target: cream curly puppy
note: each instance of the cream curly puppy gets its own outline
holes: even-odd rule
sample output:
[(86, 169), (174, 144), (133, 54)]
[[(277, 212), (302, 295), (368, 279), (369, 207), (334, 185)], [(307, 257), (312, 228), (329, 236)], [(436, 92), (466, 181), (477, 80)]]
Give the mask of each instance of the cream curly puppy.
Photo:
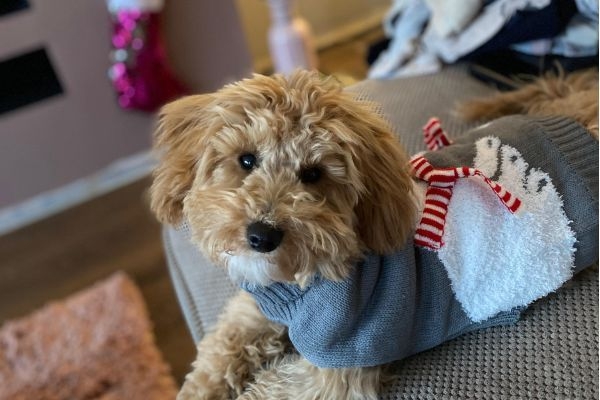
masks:
[[(377, 337), (381, 331), (364, 324), (373, 309), (373, 293), (387, 290), (402, 300), (412, 288), (386, 275), (386, 270), (374, 268), (376, 277), (361, 274), (370, 265), (384, 265), (388, 262), (364, 254), (392, 254), (401, 250), (415, 259), (415, 251), (406, 247), (423, 212), (425, 189), (414, 181), (407, 156), (389, 128), (368, 103), (359, 101), (333, 81), (313, 72), (299, 71), (289, 76), (254, 76), (210, 94), (185, 97), (162, 108), (155, 143), (161, 159), (151, 191), (153, 211), (163, 223), (176, 224), (187, 219), (195, 245), (216, 264), (226, 268), (232, 279), (244, 288), (226, 308), (215, 330), (198, 343), (198, 356), (178, 398), (185, 399), (374, 399), (388, 375), (384, 364), (425, 349), (457, 335), (488, 317), (458, 304), (450, 288), (435, 296), (453, 315), (450, 325), (457, 329), (425, 342), (423, 332), (438, 332), (437, 327), (423, 325), (429, 309), (420, 303), (400, 311), (402, 325), (409, 318), (412, 324), (405, 333), (411, 349), (393, 343), (387, 352), (385, 341), (369, 343), (362, 335)], [(379, 282), (369, 294), (346, 297), (335, 290), (349, 282), (363, 289), (371, 280)], [(408, 276), (411, 285), (433, 279), (447, 280), (443, 267), (426, 274)], [(574, 107), (574, 116), (597, 132), (597, 83), (596, 79), (595, 117), (580, 117), (581, 107)], [(484, 117), (502, 98), (470, 113), (473, 118)], [(270, 307), (274, 297), (293, 297), (283, 309)], [(308, 301), (316, 286), (335, 295)], [(571, 236), (564, 241), (566, 262), (572, 259)], [(358, 308), (344, 315), (345, 305), (356, 302)], [(508, 114), (497, 107), (488, 115)], [(294, 313), (299, 314), (300, 323), (290, 322)], [(537, 180), (549, 179), (540, 169)], [(428, 248), (419, 259), (430, 257)], [(568, 272), (554, 288), (570, 276)], [(327, 320), (316, 328), (312, 323)], [(484, 146), (489, 142), (480, 140), (478, 146)], [(326, 328), (333, 319), (335, 328)], [(533, 299), (519, 300), (528, 305)], [(556, 215), (563, 216), (557, 204)]]
[[(413, 225), (416, 209), (411, 195), (412, 180), (407, 169), (408, 158), (384, 122), (366, 105), (355, 101), (331, 79), (324, 79), (315, 73), (299, 72), (289, 78), (258, 76), (207, 95), (190, 96), (168, 105), (162, 110), (156, 144), (163, 152), (163, 161), (156, 172), (152, 193), (152, 208), (164, 223), (177, 223), (185, 216), (193, 230), (194, 243), (215, 263), (226, 267), (235, 279), (243, 278), (262, 284), (278, 281), (292, 281), (304, 286), (316, 274), (335, 280), (347, 277), (350, 267), (366, 248), (385, 253), (404, 243)], [(285, 328), (266, 319), (248, 294), (241, 293), (227, 308), (216, 330), (199, 344), (199, 356), (182, 392), (181, 398), (229, 398), (244, 391), (255, 373), (262, 372), (253, 389), (257, 393), (269, 393), (271, 398), (295, 398), (300, 392), (307, 398), (340, 398), (348, 390), (374, 395), (380, 379), (379, 369), (343, 369), (321, 370), (300, 357), (285, 355), (289, 345)], [(277, 369), (261, 370), (265, 363), (277, 363)]]

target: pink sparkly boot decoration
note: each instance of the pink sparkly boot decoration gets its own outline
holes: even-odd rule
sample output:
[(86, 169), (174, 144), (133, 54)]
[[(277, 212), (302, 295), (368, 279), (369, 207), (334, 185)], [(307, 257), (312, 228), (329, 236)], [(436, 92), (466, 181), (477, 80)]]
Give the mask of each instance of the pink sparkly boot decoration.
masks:
[(163, 7), (163, 0), (109, 0), (108, 5), (112, 21), (112, 46), (111, 59), (113, 63), (109, 70), (109, 76), (116, 92), (119, 105), (125, 109), (132, 109), (152, 112), (156, 110), (167, 102), (186, 93), (185, 87), (174, 75), (169, 65), (164, 48), (160, 23), (161, 11)]

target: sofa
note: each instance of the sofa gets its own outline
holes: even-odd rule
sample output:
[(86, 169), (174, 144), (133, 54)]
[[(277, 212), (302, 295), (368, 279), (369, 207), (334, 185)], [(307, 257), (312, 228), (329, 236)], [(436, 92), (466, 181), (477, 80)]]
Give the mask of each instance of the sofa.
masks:
[[(491, 399), (517, 398), (540, 399), (579, 399), (598, 398), (598, 269), (596, 264), (578, 274), (558, 291), (536, 302), (524, 311), (519, 322), (514, 325), (492, 327), (463, 335), (432, 349), (393, 364), (394, 379), (385, 386), (380, 395), (380, 399)], [(469, 98), (491, 94), (495, 89), (473, 78), (464, 64), (447, 67), (437, 74), (386, 81), (364, 81), (347, 88), (358, 96), (375, 101), (379, 106), (378, 112), (390, 123), (398, 137), (411, 154), (425, 149), (421, 133), (423, 124), (433, 115), (439, 117), (450, 136), (456, 136), (473, 126), (460, 120), (453, 112), (456, 103)], [(190, 242), (190, 232), (185, 223), (176, 227), (164, 226), (163, 236), (170, 274), (193, 339), (198, 341), (213, 328), (220, 312), (227, 301), (238, 289), (229, 282), (225, 273), (205, 260)]]

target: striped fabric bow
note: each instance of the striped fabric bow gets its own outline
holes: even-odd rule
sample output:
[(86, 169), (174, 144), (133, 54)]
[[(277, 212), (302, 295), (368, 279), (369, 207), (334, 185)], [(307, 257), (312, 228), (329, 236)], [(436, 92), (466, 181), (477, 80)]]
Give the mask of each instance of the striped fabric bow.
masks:
[[(425, 199), (425, 205), (422, 217), (415, 234), (414, 244), (435, 250), (439, 250), (443, 245), (442, 238), (449, 204), (452, 194), (453, 187), (458, 179), (468, 177), (479, 177), (490, 187), (499, 199), (511, 213), (517, 212), (521, 204), (520, 200), (496, 182), (492, 181), (477, 169), (469, 167), (445, 168), (434, 168), (423, 156), (417, 155), (410, 161), (414, 176), (428, 183)], [(440, 128), (441, 135), (445, 136)]]

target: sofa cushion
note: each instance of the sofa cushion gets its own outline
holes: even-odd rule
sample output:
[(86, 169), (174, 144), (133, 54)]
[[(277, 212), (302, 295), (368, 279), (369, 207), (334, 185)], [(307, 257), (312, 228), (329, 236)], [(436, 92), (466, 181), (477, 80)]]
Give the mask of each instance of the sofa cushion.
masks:
[[(464, 335), (435, 348), (394, 364), (396, 378), (388, 384), (381, 399), (420, 398), (494, 398), (507, 397), (540, 399), (598, 397), (597, 373), (598, 369), (598, 266), (583, 271), (557, 292), (535, 303), (524, 312), (521, 321), (514, 325), (489, 328)], [(439, 117), (450, 136), (457, 136), (472, 126), (462, 121), (452, 113), (457, 102), (491, 93), (493, 89), (470, 77), (464, 66), (454, 65), (437, 74), (390, 81), (363, 81), (349, 88), (361, 98), (372, 100), (378, 104), (378, 111), (389, 122), (399, 139), (411, 154), (425, 149), (421, 132), (424, 125), (431, 116)], [(238, 289), (227, 279), (225, 272), (206, 261), (190, 242), (190, 229), (184, 224), (178, 228), (164, 227), (164, 240), (170, 272), (185, 316), (195, 342), (212, 329), (220, 312), (227, 301)]]

